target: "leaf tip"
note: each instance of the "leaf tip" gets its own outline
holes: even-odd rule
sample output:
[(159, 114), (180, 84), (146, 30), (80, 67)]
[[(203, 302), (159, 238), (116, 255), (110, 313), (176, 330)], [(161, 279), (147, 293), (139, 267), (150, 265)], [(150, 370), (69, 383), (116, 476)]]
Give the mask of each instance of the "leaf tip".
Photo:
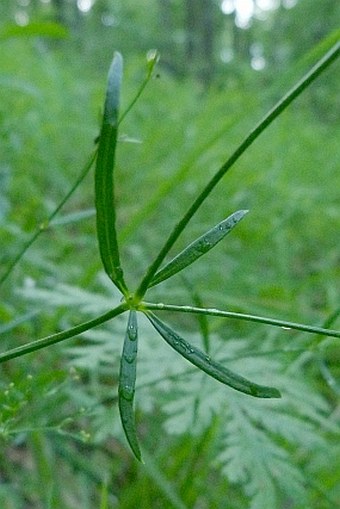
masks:
[(249, 213), (249, 209), (242, 209), (237, 211), (232, 215), (238, 220), (236, 221), (240, 221), (245, 215)]
[(105, 105), (104, 110), (104, 123), (114, 126), (116, 126), (118, 122), (118, 112), (119, 106), (120, 92), (123, 70), (123, 58), (121, 54), (117, 51), (115, 51), (108, 75), (108, 81)]
[(262, 387), (261, 390), (256, 390), (253, 395), (254, 395), (261, 398), (275, 399), (279, 399), (282, 397), (281, 392), (277, 389), (273, 387)]

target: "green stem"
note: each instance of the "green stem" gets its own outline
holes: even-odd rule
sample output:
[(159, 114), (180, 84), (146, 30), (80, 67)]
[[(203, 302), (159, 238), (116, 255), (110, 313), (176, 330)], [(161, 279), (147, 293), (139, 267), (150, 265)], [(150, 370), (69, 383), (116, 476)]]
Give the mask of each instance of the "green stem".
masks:
[(61, 209), (80, 184), (84, 179), (90, 170), (95, 159), (97, 154), (97, 148), (91, 155), (89, 159), (78, 177), (66, 195), (65, 195), (56, 208), (46, 220), (40, 224), (37, 230), (28, 241), (24, 245), (20, 251), (12, 261), (9, 265), (7, 269), (0, 279), (0, 286), (4, 283), (14, 268), (30, 247), (41, 234), (47, 230), (51, 222)]
[(40, 499), (46, 508), (53, 509), (57, 508), (62, 498), (59, 488), (60, 484), (58, 483), (59, 479), (54, 467), (56, 459), (54, 452), (46, 435), (40, 431), (32, 431), (29, 438), (29, 443), (35, 465), (35, 488)]
[(148, 63), (148, 71), (146, 76), (135, 96), (130, 103), (124, 112), (121, 116), (118, 122), (118, 126), (122, 122), (134, 106), (142, 94), (148, 83), (152, 77), (154, 68), (158, 61), (159, 57), (157, 52), (154, 52), (153, 56), (151, 58)]
[(338, 57), (340, 50), (340, 43), (336, 43), (324, 56), (267, 114), (253, 129), (226, 162), (222, 166), (212, 178), (179, 222), (174, 228), (158, 255), (147, 271), (136, 292), (137, 299), (142, 299), (149, 286), (151, 281), (159, 268), (165, 257), (196, 212), (222, 178), (241, 156), (253, 143), (260, 135), (290, 104)]
[(66, 330), (26, 344), (7, 351), (0, 354), (0, 363), (4, 362), (11, 359), (22, 356), (35, 351), (60, 342), (73, 337), (104, 323), (124, 312), (128, 309), (126, 304), (123, 303), (115, 308), (103, 314), (96, 318), (83, 323)]
[(185, 313), (198, 314), (243, 320), (248, 321), (267, 324), (286, 329), (291, 329), (311, 333), (340, 338), (340, 331), (333, 330), (315, 326), (311, 326), (293, 322), (280, 320), (254, 315), (235, 312), (224, 311), (212, 308), (205, 308), (158, 303), (158, 304), (146, 302), (141, 302), (141, 310), (168, 311)]

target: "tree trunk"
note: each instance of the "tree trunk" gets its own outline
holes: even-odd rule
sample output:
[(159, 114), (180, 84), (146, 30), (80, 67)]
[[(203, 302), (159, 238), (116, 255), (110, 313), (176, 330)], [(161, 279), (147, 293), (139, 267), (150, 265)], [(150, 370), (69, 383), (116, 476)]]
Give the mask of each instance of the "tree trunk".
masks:
[(212, 0), (186, 0), (185, 10), (186, 8), (186, 49), (185, 53), (189, 70), (206, 84), (210, 82), (213, 74), (214, 66), (214, 5)]

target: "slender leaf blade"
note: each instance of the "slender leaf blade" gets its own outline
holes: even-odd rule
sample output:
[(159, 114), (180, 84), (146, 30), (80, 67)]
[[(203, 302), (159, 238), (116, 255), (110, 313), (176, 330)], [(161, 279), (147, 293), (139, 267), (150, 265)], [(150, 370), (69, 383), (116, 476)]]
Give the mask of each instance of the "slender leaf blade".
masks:
[(222, 221), (191, 243), (159, 271), (155, 275), (150, 284), (150, 288), (171, 277), (193, 263), (198, 259), (209, 251), (223, 239), (243, 218), (248, 212), (248, 210), (239, 210), (234, 213)]
[[(214, 308), (208, 308), (189, 306), (175, 305), (171, 304), (143, 302), (142, 306), (143, 310), (155, 310), (197, 314), (199, 315), (214, 316), (249, 321), (257, 323), (262, 323), (289, 330), (290, 329), (325, 336), (340, 338), (340, 331), (332, 329), (293, 322), (249, 314), (237, 312), (225, 311)], [(328, 320), (325, 323), (326, 327), (333, 322)], [(331, 319), (338, 316), (336, 311), (331, 317)]]
[(154, 327), (168, 344), (190, 362), (203, 371), (220, 382), (231, 387), (240, 392), (259, 398), (280, 398), (281, 394), (276, 388), (259, 385), (250, 381), (226, 368), (221, 364), (213, 360), (206, 354), (190, 344), (185, 340), (166, 324), (151, 312), (147, 312), (146, 315)]
[(125, 283), (120, 261), (118, 245), (115, 222), (116, 218), (114, 195), (114, 174), (115, 158), (118, 130), (118, 119), (120, 92), (123, 68), (123, 61), (121, 55), (116, 52), (113, 59), (109, 72), (108, 81), (102, 126), (99, 140), (95, 176), (95, 201), (97, 220), (97, 234), (100, 253), (104, 268), (109, 277), (120, 290), (125, 294), (127, 293), (127, 287)]
[(150, 283), (157, 272), (167, 254), (183, 231), (191, 219), (216, 186), (224, 176), (242, 155), (254, 142), (267, 127), (298, 97), (328, 66), (335, 61), (340, 54), (340, 42), (337, 42), (314, 66), (311, 70), (304, 75), (278, 102), (252, 130), (248, 134), (224, 164), (220, 168), (211, 179), (196, 199), (191, 205), (186, 213), (182, 218), (175, 226), (159, 253), (155, 259), (148, 268), (136, 292), (136, 297), (142, 298), (149, 287)]
[(136, 311), (131, 310), (129, 316), (120, 365), (118, 396), (119, 409), (122, 425), (127, 439), (133, 453), (138, 460), (142, 461), (140, 448), (138, 442), (136, 430), (133, 404), (134, 400), (136, 376), (137, 351), (138, 347), (138, 328)]

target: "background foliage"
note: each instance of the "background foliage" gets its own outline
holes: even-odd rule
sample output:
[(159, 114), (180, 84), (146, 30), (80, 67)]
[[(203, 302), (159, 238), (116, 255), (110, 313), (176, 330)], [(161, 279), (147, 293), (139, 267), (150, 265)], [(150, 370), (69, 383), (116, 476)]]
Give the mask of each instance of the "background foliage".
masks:
[[(72, 184), (93, 147), (98, 131), (107, 69), (114, 49), (119, 49), (126, 57), (122, 104), (127, 106), (145, 75), (145, 52), (156, 46), (162, 54), (158, 74), (122, 125), (117, 164), (117, 198), (124, 266), (133, 287), (177, 219), (247, 131), (316, 58), (325, 37), (332, 37), (340, 7), (335, 1), (260, 2), (249, 19), (228, 2), (210, 1), (48, 1), (1, 0), (0, 105), (0, 214), (1, 270), (5, 269), (37, 225), (48, 216)], [(283, 391), (282, 401), (257, 401), (219, 385), (192, 369), (167, 348), (142, 320), (137, 386), (138, 421), (145, 465), (137, 465), (128, 451), (119, 425), (116, 392), (124, 325), (119, 319), (70, 342), (2, 365), (0, 403), (0, 506), (6, 508), (142, 507), (249, 508), (334, 508), (339, 497), (339, 350), (336, 341), (244, 322), (209, 319), (208, 331), (196, 319), (178, 315), (175, 326), (189, 341), (202, 347), (208, 333), (211, 353), (237, 371)], [(209, 254), (209, 262), (199, 262), (185, 272), (190, 284), (179, 276), (152, 290), (152, 299), (182, 304), (199, 299), (206, 306), (261, 314), (318, 325), (334, 317), (332, 327), (338, 326), (339, 288), (338, 207), (339, 171), (335, 85), (338, 67), (336, 63), (263, 135), (216, 190), (179, 241), (175, 252), (236, 209), (250, 209), (250, 213), (227, 239)], [(2, 351), (77, 323), (109, 308), (118, 298), (103, 275), (95, 235), (92, 175), (88, 176), (48, 230), (35, 243), (1, 289), (0, 326)]]

